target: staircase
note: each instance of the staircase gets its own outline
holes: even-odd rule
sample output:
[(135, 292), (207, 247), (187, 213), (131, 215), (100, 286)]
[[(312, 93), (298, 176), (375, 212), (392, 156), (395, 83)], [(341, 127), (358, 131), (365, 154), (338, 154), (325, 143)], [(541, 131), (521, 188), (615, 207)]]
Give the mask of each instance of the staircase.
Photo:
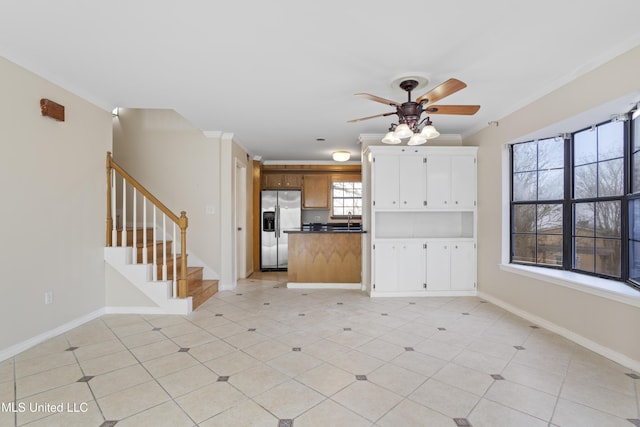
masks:
[[(157, 312), (177, 314), (189, 314), (218, 291), (218, 280), (204, 280), (204, 266), (187, 266), (186, 235), (188, 220), (184, 210), (179, 217), (170, 210), (131, 176), (113, 161), (111, 153), (107, 153), (107, 211), (105, 260), (157, 305)], [(121, 217), (126, 229), (117, 226)], [(174, 247), (178, 248), (183, 254), (174, 253)], [(172, 243), (172, 236), (177, 239), (177, 246)]]
[[(173, 244), (172, 240), (162, 241), (156, 241), (154, 245), (152, 228), (148, 228), (145, 234), (143, 228), (137, 228), (135, 258), (134, 264), (140, 264), (144, 265), (144, 251), (146, 246), (147, 254), (147, 264), (152, 265), (154, 247), (155, 245), (156, 256), (155, 277), (162, 281), (164, 268), (163, 263), (163, 245), (166, 245), (166, 280), (172, 282), (175, 280), (173, 275), (174, 269)], [(218, 291), (218, 280), (203, 280), (203, 274), (204, 268), (200, 266), (187, 266), (186, 272), (187, 290), (187, 296), (192, 298), (192, 309), (194, 310), (206, 301)], [(133, 247), (133, 229), (129, 227), (126, 231), (127, 238), (126, 247)], [(176, 279), (180, 276), (181, 268), (179, 260), (182, 255), (176, 254)], [(118, 229), (117, 246), (121, 246), (122, 236), (122, 229)], [(143, 240), (146, 233), (146, 244)]]

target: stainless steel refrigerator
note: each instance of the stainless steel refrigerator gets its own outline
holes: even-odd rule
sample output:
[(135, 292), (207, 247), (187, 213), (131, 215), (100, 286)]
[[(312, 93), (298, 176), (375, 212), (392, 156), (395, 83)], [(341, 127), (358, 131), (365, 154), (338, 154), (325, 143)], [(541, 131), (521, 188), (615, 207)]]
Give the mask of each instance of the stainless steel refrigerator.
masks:
[(262, 190), (261, 195), (261, 270), (286, 270), (288, 265), (288, 235), (284, 230), (301, 230), (301, 190)]

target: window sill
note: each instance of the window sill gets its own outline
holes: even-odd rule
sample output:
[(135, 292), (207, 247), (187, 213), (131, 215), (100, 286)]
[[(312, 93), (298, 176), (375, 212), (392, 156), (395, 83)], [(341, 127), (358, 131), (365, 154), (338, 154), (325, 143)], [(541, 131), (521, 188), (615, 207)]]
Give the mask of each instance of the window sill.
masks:
[(557, 270), (513, 264), (500, 264), (500, 269), (508, 272), (525, 276), (572, 289), (604, 298), (636, 307), (640, 308), (640, 292), (620, 282), (605, 279), (562, 270)]

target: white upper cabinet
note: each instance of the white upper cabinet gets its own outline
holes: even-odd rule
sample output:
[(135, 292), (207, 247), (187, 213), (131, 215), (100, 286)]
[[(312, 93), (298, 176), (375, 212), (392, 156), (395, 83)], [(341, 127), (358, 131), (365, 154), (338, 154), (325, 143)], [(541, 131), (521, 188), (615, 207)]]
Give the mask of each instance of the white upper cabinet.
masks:
[(474, 209), (476, 202), (476, 160), (474, 155), (461, 155), (431, 154), (427, 157), (427, 207), (431, 209)]
[(373, 166), (373, 206), (377, 209), (423, 209), (426, 205), (426, 157), (416, 154), (415, 150), (408, 150), (400, 154), (391, 154), (383, 153), (374, 155)]

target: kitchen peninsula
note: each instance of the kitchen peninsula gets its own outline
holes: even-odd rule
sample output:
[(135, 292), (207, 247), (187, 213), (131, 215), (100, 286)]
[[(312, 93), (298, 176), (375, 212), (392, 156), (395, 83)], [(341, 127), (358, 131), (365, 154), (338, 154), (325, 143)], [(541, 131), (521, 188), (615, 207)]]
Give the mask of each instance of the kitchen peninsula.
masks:
[(361, 237), (363, 232), (359, 224), (304, 224), (300, 231), (288, 231), (289, 236), (288, 243), (289, 262), (288, 267), (288, 288), (328, 288), (361, 289), (362, 249)]

